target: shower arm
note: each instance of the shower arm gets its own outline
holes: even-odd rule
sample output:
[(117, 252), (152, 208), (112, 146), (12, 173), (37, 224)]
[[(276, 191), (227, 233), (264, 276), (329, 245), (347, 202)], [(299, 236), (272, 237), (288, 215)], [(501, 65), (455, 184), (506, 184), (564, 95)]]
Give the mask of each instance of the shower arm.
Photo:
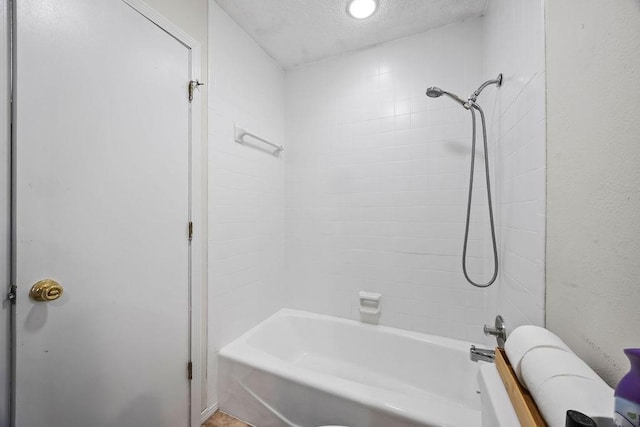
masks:
[(465, 108), (469, 109), (476, 101), (481, 92), (489, 85), (496, 84), (498, 88), (501, 86), (503, 77), (502, 74), (499, 74), (496, 79), (486, 81), (469, 97)]

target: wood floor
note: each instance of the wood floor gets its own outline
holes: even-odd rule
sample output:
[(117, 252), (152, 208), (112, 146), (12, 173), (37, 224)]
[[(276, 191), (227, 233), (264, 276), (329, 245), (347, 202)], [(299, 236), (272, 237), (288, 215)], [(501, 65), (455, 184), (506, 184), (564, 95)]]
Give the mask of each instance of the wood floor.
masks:
[(213, 416), (206, 421), (201, 427), (251, 427), (250, 425), (243, 422), (229, 415), (219, 411), (216, 411)]

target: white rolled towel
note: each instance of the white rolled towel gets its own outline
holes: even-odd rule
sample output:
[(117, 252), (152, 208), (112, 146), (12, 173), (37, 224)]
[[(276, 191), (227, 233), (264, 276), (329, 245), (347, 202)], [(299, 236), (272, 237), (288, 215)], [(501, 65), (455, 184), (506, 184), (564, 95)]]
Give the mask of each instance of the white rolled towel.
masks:
[(612, 417), (614, 405), (614, 390), (602, 381), (576, 376), (565, 375), (552, 377), (546, 381), (532, 395), (544, 419), (550, 427), (564, 427), (565, 423), (567, 410), (575, 410), (583, 413), (596, 420), (599, 426), (612, 425)]
[(573, 353), (570, 349), (561, 339), (551, 332), (544, 328), (531, 325), (525, 325), (517, 328), (510, 334), (505, 344), (505, 349), (508, 359), (521, 383), (523, 383), (521, 371), (521, 363), (524, 356), (533, 349), (540, 348), (555, 348), (566, 352)]
[(563, 349), (548, 347), (538, 347), (531, 350), (524, 355), (521, 361), (521, 365), (522, 385), (528, 389), (534, 396), (549, 379), (559, 376), (572, 376), (585, 378), (600, 382), (605, 385), (604, 381), (581, 359), (572, 352), (568, 352)]

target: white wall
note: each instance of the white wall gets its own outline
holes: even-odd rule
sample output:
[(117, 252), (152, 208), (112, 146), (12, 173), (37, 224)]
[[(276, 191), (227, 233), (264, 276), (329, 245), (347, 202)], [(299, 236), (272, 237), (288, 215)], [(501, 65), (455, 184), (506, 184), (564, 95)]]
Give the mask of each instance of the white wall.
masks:
[[(485, 341), (481, 327), (500, 311), (512, 327), (527, 323), (544, 323), (545, 101), (543, 11), (541, 1), (491, 1), (486, 16), (342, 56), (283, 72), (213, 1), (210, 5), (209, 212), (210, 235), (209, 256), (210, 279), (209, 374), (214, 374), (216, 351), (283, 305), (359, 320), (357, 292), (363, 290), (383, 293), (382, 324), (474, 341)], [(427, 86), (436, 85), (466, 97), (483, 81), (502, 72), (506, 75), (502, 89), (489, 88), (480, 98), (489, 120), (501, 263), (500, 281), (490, 290), (475, 289), (465, 281), (460, 267), (471, 147), (469, 113), (447, 98), (431, 99), (424, 95)], [(476, 281), (486, 280), (491, 270), (481, 148), (478, 151), (469, 265)], [(287, 146), (282, 160), (233, 142), (233, 123)], [(215, 378), (209, 378), (209, 404), (215, 403)], [(282, 284), (285, 247), (286, 253), (285, 289)]]
[(492, 324), (496, 313), (503, 314), (509, 330), (524, 324), (544, 325), (545, 293), (544, 265), (545, 261), (545, 207), (546, 123), (545, 100), (544, 21), (543, 0), (490, 0), (484, 18), (484, 65), (483, 79), (495, 78), (499, 73), (504, 73), (502, 88), (488, 87), (478, 100), (488, 113), (490, 149), (495, 193), (496, 221), (498, 226), (500, 271), (499, 277), (492, 289), (493, 308), (488, 311), (487, 322)]
[[(357, 291), (365, 290), (383, 293), (382, 324), (487, 343), (492, 340), (483, 338), (481, 325), (502, 313), (511, 329), (523, 324), (544, 324), (545, 284), (545, 96), (544, 17), (542, 0), (490, 1), (484, 18), (435, 30), (360, 52), (291, 70), (287, 74), (287, 225), (288, 293), (290, 306), (357, 319)], [(425, 87), (436, 85), (465, 97), (484, 81), (494, 77), (504, 72), (503, 88), (488, 87), (478, 100), (487, 114), (500, 263), (499, 280), (486, 291), (474, 289), (462, 277), (460, 264), (470, 153), (469, 114), (448, 99), (429, 99), (424, 96)], [(478, 148), (470, 263), (477, 281), (486, 281), (493, 271), (481, 152)]]
[(613, 386), (628, 369), (628, 362), (622, 351), (626, 347), (639, 347), (640, 341), (640, 203), (640, 126), (637, 101), (640, 97), (640, 2), (633, 0), (606, 2), (595, 0), (547, 1), (548, 161), (547, 326), (559, 335)]
[(10, 349), (9, 342), (10, 306), (5, 298), (10, 282), (9, 257), (10, 243), (10, 226), (9, 222), (10, 208), (10, 147), (9, 122), (9, 76), (8, 61), (9, 57), (8, 42), (8, 5), (6, 0), (0, 0), (0, 55), (1, 59), (0, 74), (0, 182), (2, 186), (0, 190), (0, 335), (0, 426), (9, 426), (9, 397)]
[[(485, 318), (486, 291), (475, 289), (466, 283), (460, 267), (470, 153), (470, 114), (448, 98), (432, 99), (425, 96), (426, 87), (436, 85), (466, 97), (482, 80), (482, 19), (466, 21), (351, 54), (289, 70), (287, 76), (287, 283), (288, 306), (359, 320), (357, 293), (361, 290), (383, 293), (381, 324), (475, 341), (482, 340), (482, 324)], [(469, 264), (476, 280), (483, 279), (482, 226), (484, 209), (474, 216)], [(484, 197), (478, 197), (476, 203), (482, 208)], [(481, 178), (478, 194), (484, 195)]]
[(208, 402), (210, 406), (216, 403), (216, 357), (219, 349), (284, 305), (284, 159), (286, 151), (279, 159), (260, 149), (234, 143), (234, 123), (266, 139), (284, 144), (285, 122), (284, 85), (284, 71), (212, 0), (209, 11), (210, 84), (209, 89), (209, 321), (209, 381)]

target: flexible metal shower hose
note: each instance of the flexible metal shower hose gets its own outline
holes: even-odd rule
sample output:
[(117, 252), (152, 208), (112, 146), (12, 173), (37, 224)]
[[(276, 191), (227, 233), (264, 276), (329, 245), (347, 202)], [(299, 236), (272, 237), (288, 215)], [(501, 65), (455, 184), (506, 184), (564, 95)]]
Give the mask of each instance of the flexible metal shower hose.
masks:
[[(476, 104), (472, 102), (470, 110), (472, 117), (472, 142), (471, 161), (468, 200), (466, 219), (465, 231), (463, 248), (462, 263), (463, 272), (467, 281), (475, 287), (484, 288), (488, 287), (495, 282), (498, 274), (498, 258), (495, 228), (492, 204), (491, 187), (490, 183), (488, 154), (486, 124), (483, 110)], [(494, 271), (490, 280), (483, 284), (474, 282), (469, 276), (466, 266), (468, 241), (474, 180), (475, 155), (476, 141), (476, 118), (474, 108), (479, 111), (481, 118), (483, 134), (485, 170), (487, 193), (487, 198), (489, 215), (494, 259)]]

